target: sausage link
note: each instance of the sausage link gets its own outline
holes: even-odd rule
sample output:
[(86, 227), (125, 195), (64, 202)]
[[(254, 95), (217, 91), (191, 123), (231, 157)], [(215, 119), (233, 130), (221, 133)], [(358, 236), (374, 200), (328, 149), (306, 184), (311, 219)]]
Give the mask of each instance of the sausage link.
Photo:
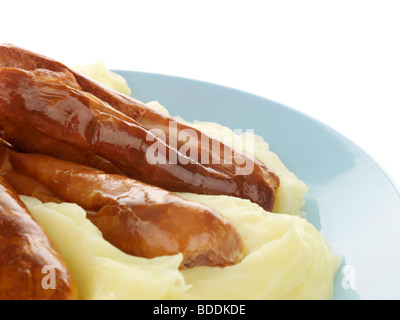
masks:
[[(78, 295), (76, 286), (71, 274), (66, 265), (44, 232), (31, 215), (16, 193), (4, 179), (0, 176), (0, 300), (50, 300), (77, 299)], [(53, 275), (53, 279), (49, 276), (48, 282), (45, 278), (46, 274)]]
[(170, 192), (123, 176), (108, 174), (92, 168), (42, 155), (18, 153), (4, 146), (0, 146), (0, 154), (6, 154), (11, 168), (19, 173), (37, 180), (52, 192), (65, 201), (76, 203), (85, 209), (88, 213), (87, 217), (100, 229), (105, 239), (128, 254), (149, 258), (164, 255), (183, 254), (182, 267), (191, 267), (199, 265), (224, 266), (236, 263), (242, 258), (242, 244), (241, 239), (235, 228), (222, 216), (207, 206), (186, 200)]

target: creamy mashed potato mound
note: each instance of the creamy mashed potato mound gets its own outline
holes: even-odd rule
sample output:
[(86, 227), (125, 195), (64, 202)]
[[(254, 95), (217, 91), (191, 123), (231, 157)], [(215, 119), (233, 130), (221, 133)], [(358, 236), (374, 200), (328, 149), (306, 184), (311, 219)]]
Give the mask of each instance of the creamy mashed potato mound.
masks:
[[(44, 204), (35, 198), (21, 197), (37, 221), (45, 230), (55, 244), (66, 261), (77, 283), (81, 299), (294, 299), (332, 299), (334, 278), (341, 263), (341, 257), (331, 252), (323, 237), (304, 217), (302, 210), (305, 195), (308, 190), (307, 186), (285, 167), (276, 154), (270, 151), (267, 143), (260, 137), (247, 134), (237, 135), (229, 128), (210, 122), (196, 122), (191, 125), (218, 139), (237, 148), (246, 145), (246, 139), (254, 139), (254, 147), (245, 151), (262, 161), (280, 177), (281, 185), (277, 194), (273, 213), (267, 212), (257, 205), (247, 200), (225, 196), (210, 196), (185, 193), (179, 193), (183, 198), (205, 204), (217, 210), (235, 226), (243, 240), (244, 259), (238, 264), (223, 268), (202, 266), (184, 270), (177, 269), (183, 259), (181, 254), (148, 259), (128, 255), (113, 246), (103, 238), (101, 232), (85, 216), (85, 211), (77, 205), (68, 203), (60, 204), (50, 203)], [(131, 93), (126, 83), (116, 75), (106, 69), (104, 63), (79, 67), (80, 71), (124, 93)], [(148, 103), (149, 107), (168, 113), (166, 109), (156, 101)]]
[(257, 205), (247, 200), (225, 196), (209, 196), (190, 194), (181, 194), (184, 198), (205, 204), (217, 210), (233, 224), (241, 236), (243, 241), (245, 258), (238, 264), (224, 268), (198, 267), (182, 271), (186, 281), (191, 287), (186, 292), (186, 297), (190, 299), (331, 299), (333, 295), (333, 281), (341, 261), (339, 256), (330, 252), (329, 248), (322, 236), (313, 226), (303, 218), (286, 214), (282, 215), (267, 212)]
[(93, 63), (79, 66), (75, 66), (74, 69), (82, 73), (87, 75), (92, 78), (124, 94), (129, 95), (132, 93), (125, 79), (120, 75), (116, 73), (109, 70), (106, 66), (105, 61), (99, 61)]
[(184, 198), (203, 203), (217, 210), (233, 224), (243, 239), (245, 257), (240, 263), (223, 268), (213, 267), (196, 267), (184, 270), (178, 270), (182, 258), (181, 254), (148, 259), (131, 256), (122, 252), (103, 239), (101, 233), (85, 216), (84, 210), (75, 204), (57, 204), (51, 203), (43, 204), (37, 199), (22, 196), (22, 199), (39, 224), (43, 227), (58, 249), (69, 267), (77, 283), (81, 299), (99, 300), (104, 299), (275, 299), (331, 299), (333, 295), (333, 281), (341, 261), (340, 257), (332, 253), (320, 233), (303, 218), (291, 215), (269, 213), (247, 200), (224, 196), (209, 196), (181, 193)]

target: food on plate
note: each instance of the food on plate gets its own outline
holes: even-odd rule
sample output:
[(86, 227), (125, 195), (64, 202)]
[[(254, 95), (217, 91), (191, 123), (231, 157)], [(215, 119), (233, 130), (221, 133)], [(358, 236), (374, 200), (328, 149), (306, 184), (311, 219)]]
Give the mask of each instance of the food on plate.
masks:
[[(263, 138), (248, 133), (239, 135), (228, 128), (212, 122), (189, 122), (169, 114), (168, 110), (155, 100), (146, 104), (127, 96), (131, 91), (124, 79), (110, 71), (101, 63), (78, 67), (78, 71), (48, 58), (12, 45), (0, 45), (0, 176), (11, 190), (23, 200), (19, 203), (44, 229), (71, 271), (81, 299), (332, 299), (334, 279), (342, 258), (331, 251), (321, 234), (306, 220), (302, 208), (308, 187), (286, 168), (278, 156), (271, 151)], [(9, 202), (0, 198), (0, 206)]]
[(61, 254), (70, 268), (77, 285), (80, 299), (85, 300), (163, 299), (167, 299), (175, 296), (187, 287), (179, 268), (182, 262), (182, 254), (157, 257), (149, 259), (126, 254), (105, 240), (99, 230), (91, 221), (87, 219), (85, 210), (75, 204), (69, 203), (42, 203), (36, 198), (20, 196), (34, 216), (58, 247)]
[[(99, 228), (105, 239), (123, 251), (132, 255), (149, 258), (165, 255), (183, 254), (182, 267), (191, 267), (199, 265), (224, 266), (236, 263), (242, 258), (242, 245), (240, 237), (234, 227), (217, 212), (204, 205), (186, 200), (177, 195), (162, 189), (119, 175), (108, 174), (92, 168), (43, 155), (20, 153), (0, 144), (0, 174), (9, 179), (10, 184), (22, 195), (33, 196), (44, 202), (49, 202), (49, 195), (54, 194), (65, 202), (76, 203), (86, 210), (88, 219)], [(30, 190), (25, 182), (13, 179), (8, 172), (16, 173), (36, 182), (31, 184)], [(37, 186), (41, 187), (38, 193)]]
[[(230, 148), (219, 141), (203, 134), (196, 129), (152, 109), (140, 102), (106, 87), (66, 67), (58, 62), (11, 45), (1, 45), (0, 50), (0, 121), (0, 129), (3, 133), (3, 138), (17, 147), (28, 152), (42, 153), (92, 166), (108, 172), (107, 167), (110, 163), (129, 177), (175, 192), (189, 192), (205, 194), (230, 195), (248, 199), (260, 205), (267, 210), (272, 210), (275, 199), (275, 193), (279, 186), (279, 177), (259, 161), (243, 153)], [(68, 152), (59, 149), (55, 140), (68, 147)], [(26, 135), (36, 137), (34, 144), (27, 142)], [(170, 127), (176, 127), (175, 134), (170, 134)], [(160, 148), (164, 146), (164, 151), (160, 156)], [(191, 156), (191, 152), (196, 153), (198, 158)], [(153, 152), (151, 146), (159, 148)], [(212, 149), (213, 144), (218, 146)], [(179, 138), (183, 132), (184, 137)]]
[(205, 203), (219, 212), (234, 225), (243, 240), (243, 248), (244, 258), (237, 264), (223, 268), (206, 266), (183, 269), (178, 268), (182, 261), (182, 255), (165, 256), (148, 259), (127, 255), (105, 241), (100, 232), (86, 217), (85, 210), (73, 203), (43, 203), (34, 198), (22, 196), (23, 200), (34, 216), (46, 230), (59, 248), (74, 276), (82, 299), (194, 299), (219, 299), (331, 299), (333, 295), (335, 275), (341, 262), (341, 257), (331, 252), (321, 234), (308, 222), (303, 218), (292, 215), (269, 213), (247, 200), (225, 196), (210, 196), (185, 193), (180, 195), (190, 200)]
[[(76, 285), (66, 264), (50, 240), (12, 188), (4, 179), (0, 176), (0, 299), (22, 300), (63, 299), (78, 299), (78, 294)], [(49, 278), (44, 277), (48, 273)], [(47, 290), (46, 286), (51, 286)]]

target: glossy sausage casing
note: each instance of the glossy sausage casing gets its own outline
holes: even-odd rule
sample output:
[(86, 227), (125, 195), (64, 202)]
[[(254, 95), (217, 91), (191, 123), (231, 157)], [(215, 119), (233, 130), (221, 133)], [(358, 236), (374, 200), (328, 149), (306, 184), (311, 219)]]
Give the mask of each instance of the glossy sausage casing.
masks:
[[(37, 143), (31, 145), (16, 133), (22, 130), (21, 122), (10, 122), (6, 129), (0, 129), (8, 140), (24, 150), (46, 154), (95, 167), (108, 172), (115, 173), (119, 170), (128, 176), (169, 190), (207, 194), (228, 195), (249, 199), (271, 212), (275, 199), (275, 192), (279, 185), (279, 178), (262, 163), (242, 153), (238, 152), (197, 130), (171, 117), (163, 115), (137, 100), (114, 91), (51, 59), (11, 45), (1, 45), (0, 50), (0, 67), (13, 67), (31, 70), (40, 68), (48, 70), (47, 79), (41, 74), (41, 82), (31, 74), (26, 74), (25, 80), (15, 74), (15, 78), (3, 83), (2, 90), (8, 91), (9, 82), (23, 81), (24, 85), (28, 84), (33, 87), (21, 86), (17, 89), (19, 95), (24, 98), (17, 103), (30, 105), (30, 112), (42, 112), (33, 108), (33, 103), (54, 105), (54, 100), (65, 100), (63, 104), (70, 104), (79, 99), (81, 105), (101, 107), (103, 113), (112, 114), (113, 120), (103, 121), (102, 138), (107, 131), (108, 142), (97, 139), (98, 146), (78, 146), (76, 138), (62, 139), (54, 133), (62, 130), (44, 113), (42, 120), (50, 124), (46, 126), (34, 125), (27, 118), (26, 136), (32, 135), (39, 142), (41, 134), (46, 143)], [(222, 147), (216, 151), (211, 148), (202, 148), (197, 144), (197, 155), (206, 153), (205, 158), (209, 160), (201, 163), (193, 157), (187, 165), (180, 161), (176, 164), (171, 164), (170, 159), (185, 159), (189, 155), (178, 152), (180, 145), (187, 143), (178, 139), (179, 133), (185, 130), (199, 142), (199, 136), (210, 147), (216, 142)], [(150, 145), (144, 141), (150, 130), (153, 141), (167, 145), (166, 151), (167, 165), (150, 165), (144, 162), (144, 154)], [(68, 117), (61, 118), (57, 113), (58, 121), (70, 127), (75, 126)], [(249, 172), (240, 175), (240, 163), (244, 163), (253, 169)], [(132, 150), (133, 140), (139, 139), (142, 150)], [(60, 86), (56, 89), (54, 83), (57, 76), (68, 88)], [(67, 148), (57, 148), (54, 139), (69, 147), (68, 152), (62, 152)], [(177, 127), (176, 134), (171, 136), (170, 125)], [(127, 131), (122, 128), (121, 120), (131, 128)], [(38, 97), (34, 102), (29, 97), (30, 93)], [(164, 140), (153, 129), (163, 132)], [(7, 102), (0, 102), (0, 109)], [(87, 128), (86, 132), (90, 132), (93, 128)], [(8, 101), (15, 105), (17, 101)], [(214, 163), (216, 157), (220, 162)], [(176, 146), (170, 142), (175, 140)], [(226, 154), (230, 159), (224, 159)], [(229, 163), (233, 158), (235, 163)], [(58, 73), (52, 75), (51, 71)]]
[[(183, 254), (183, 260), (182, 267), (191, 267), (199, 265), (224, 266), (239, 262), (242, 257), (242, 244), (240, 236), (232, 225), (219, 214), (207, 206), (186, 200), (174, 194), (159, 188), (145, 184), (123, 176), (110, 174), (88, 167), (42, 155), (18, 153), (0, 144), (0, 155), (9, 163), (1, 166), (8, 169), (0, 173), (4, 175), (11, 170), (35, 180), (39, 184), (45, 187), (64, 201), (76, 203), (88, 211), (88, 217), (100, 230), (105, 238), (117, 247), (127, 253), (148, 258), (164, 255)], [(39, 200), (43, 194), (47, 197), (43, 192), (38, 194)]]
[[(16, 193), (4, 179), (0, 177), (0, 300), (43, 300), (52, 299), (57, 300), (78, 298), (77, 289), (70, 272), (60, 256), (44, 232), (31, 215)], [(43, 278), (52, 272), (54, 276), (53, 280)], [(47, 282), (47, 280), (55, 283)]]

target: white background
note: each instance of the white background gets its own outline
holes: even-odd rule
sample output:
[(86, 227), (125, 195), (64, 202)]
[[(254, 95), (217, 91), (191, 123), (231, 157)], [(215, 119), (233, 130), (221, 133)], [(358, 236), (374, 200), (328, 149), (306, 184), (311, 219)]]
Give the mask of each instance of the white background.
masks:
[(400, 130), (399, 126), (400, 92), (400, 1), (314, 0), (239, 1), (212, 0), (194, 1), (190, 0), (86, 1), (2, 1), (0, 24), (0, 42), (10, 42), (56, 59), (70, 66), (104, 60), (109, 68), (125, 69), (174, 75), (197, 79), (232, 87), (260, 95), (299, 110), (323, 122), (347, 136), (373, 157), (396, 182), (400, 184)]

